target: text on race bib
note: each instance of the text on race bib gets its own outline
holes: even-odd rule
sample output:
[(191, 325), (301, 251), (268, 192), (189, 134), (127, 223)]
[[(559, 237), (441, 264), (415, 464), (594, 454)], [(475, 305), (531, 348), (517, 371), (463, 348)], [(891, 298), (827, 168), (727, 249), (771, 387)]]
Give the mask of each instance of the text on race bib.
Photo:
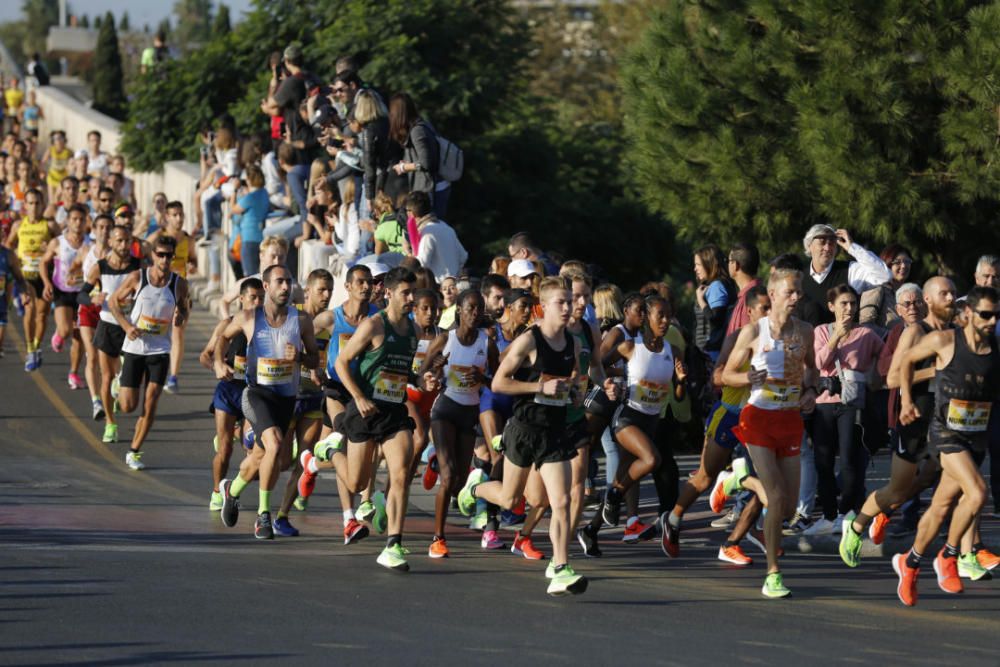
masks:
[(540, 380), (543, 384), (551, 380), (560, 380), (565, 383), (565, 387), (552, 396), (546, 395), (541, 392), (536, 392), (534, 396), (534, 403), (542, 405), (553, 406), (557, 407), (567, 405), (570, 401), (570, 378), (542, 373)]
[(22, 272), (26, 277), (37, 278), (40, 272), (41, 262), (43, 251), (27, 250), (21, 254)]
[(426, 350), (421, 351), (418, 347), (418, 352), (415, 352), (411, 367), (411, 371), (414, 373), (418, 372), (423, 363), (426, 358), (427, 354)]
[(480, 384), (477, 380), (470, 381), (466, 381), (465, 376), (474, 372), (478, 368), (474, 366), (449, 365), (447, 377), (448, 388), (462, 394), (472, 394), (477, 393)]
[(140, 315), (139, 319), (135, 326), (144, 334), (161, 336), (166, 335), (169, 325), (169, 320), (154, 318), (147, 315)]
[(246, 357), (238, 355), (234, 357), (234, 371), (233, 378), (236, 380), (246, 380), (246, 375), (247, 361)]
[(271, 386), (287, 384), (292, 381), (294, 373), (294, 360), (286, 359), (258, 358), (257, 365), (257, 384), (264, 386)]
[(986, 432), (991, 412), (991, 402), (967, 401), (952, 399), (948, 403), (947, 420), (947, 427), (953, 431), (966, 432)]
[(381, 370), (378, 375), (374, 384), (372, 397), (377, 400), (393, 403), (401, 403), (405, 401), (406, 397), (407, 376), (402, 374), (394, 373), (385, 370)]
[(653, 382), (648, 380), (639, 380), (635, 387), (635, 399), (640, 405), (658, 409), (663, 407), (668, 401), (672, 385)]
[(793, 384), (772, 378), (768, 378), (761, 387), (761, 395), (763, 399), (771, 403), (789, 407), (789, 408), (797, 406), (800, 402), (801, 388), (800, 384)]

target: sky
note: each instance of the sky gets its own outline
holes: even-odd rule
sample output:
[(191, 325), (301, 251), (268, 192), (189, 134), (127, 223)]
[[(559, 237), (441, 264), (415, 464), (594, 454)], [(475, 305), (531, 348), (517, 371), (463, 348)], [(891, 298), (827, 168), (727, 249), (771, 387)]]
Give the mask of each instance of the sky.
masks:
[[(85, 14), (92, 18), (98, 14), (103, 14), (110, 10), (117, 18), (127, 9), (131, 24), (136, 29), (142, 29), (143, 24), (148, 24), (153, 31), (163, 18), (170, 16), (172, 23), (177, 20), (172, 14), (173, 0), (68, 0), (70, 12), (81, 16)], [(15, 20), (21, 17), (21, 0), (0, 0), (0, 22)], [(228, 5), (234, 22), (238, 20), (242, 13), (250, 9), (253, 0), (224, 0), (224, 4)], [(213, 5), (217, 5), (219, 0), (214, 0)]]

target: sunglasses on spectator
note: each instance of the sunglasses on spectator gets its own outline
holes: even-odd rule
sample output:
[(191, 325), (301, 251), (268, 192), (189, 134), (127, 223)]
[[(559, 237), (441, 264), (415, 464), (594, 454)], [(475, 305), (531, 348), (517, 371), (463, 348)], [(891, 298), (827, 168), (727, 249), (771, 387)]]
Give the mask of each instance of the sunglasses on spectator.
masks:
[(916, 308), (919, 303), (919, 300), (912, 300), (910, 301), (903, 301), (898, 303), (898, 305), (906, 309), (912, 308)]
[(1000, 311), (986, 310), (977, 310), (976, 313), (981, 319), (986, 320), (993, 320), (997, 319), (1000, 315)]
[(153, 253), (158, 257), (161, 258), (173, 258), (175, 253), (171, 252), (165, 252), (157, 251)]

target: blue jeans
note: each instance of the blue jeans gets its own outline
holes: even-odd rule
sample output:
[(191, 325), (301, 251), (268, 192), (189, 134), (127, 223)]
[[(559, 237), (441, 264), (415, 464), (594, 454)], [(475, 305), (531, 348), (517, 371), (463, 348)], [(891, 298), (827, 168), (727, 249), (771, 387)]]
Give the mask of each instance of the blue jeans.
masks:
[(797, 513), (802, 516), (807, 517), (811, 515), (815, 501), (817, 489), (817, 475), (815, 463), (815, 455), (812, 441), (808, 435), (808, 421), (807, 430), (803, 437), (800, 458), (800, 482)]
[(306, 206), (307, 194), (307, 187), (310, 170), (310, 164), (296, 165), (287, 173), (287, 181), (293, 198), (296, 202), (298, 207), (300, 222), (304, 222), (308, 213)]
[(259, 252), (261, 243), (258, 241), (242, 242), (241, 247), (241, 259), (242, 269), (245, 276), (249, 276), (254, 275), (260, 272), (260, 259)]
[(214, 194), (208, 197), (203, 197), (202, 201), (203, 225), (202, 230), (204, 239), (208, 240), (213, 230), (221, 229), (223, 196), (221, 192), (217, 190)]
[(450, 197), (452, 188), (450, 183), (448, 187), (440, 191), (433, 191), (432, 204), (435, 216), (442, 220), (446, 220), (447, 207)]

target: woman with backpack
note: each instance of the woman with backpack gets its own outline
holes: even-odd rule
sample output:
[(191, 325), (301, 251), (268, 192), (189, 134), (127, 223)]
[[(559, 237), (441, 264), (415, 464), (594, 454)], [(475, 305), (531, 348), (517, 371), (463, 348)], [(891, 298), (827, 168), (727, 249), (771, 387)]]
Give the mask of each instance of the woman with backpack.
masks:
[(404, 155), (401, 161), (392, 166), (392, 170), (398, 175), (408, 177), (409, 192), (419, 191), (426, 192), (431, 199), (434, 213), (440, 219), (444, 219), (450, 194), (451, 183), (439, 178), (438, 169), (440, 154), (437, 133), (431, 124), (419, 116), (412, 98), (406, 93), (397, 93), (390, 98), (389, 107), (389, 136), (404, 148)]

